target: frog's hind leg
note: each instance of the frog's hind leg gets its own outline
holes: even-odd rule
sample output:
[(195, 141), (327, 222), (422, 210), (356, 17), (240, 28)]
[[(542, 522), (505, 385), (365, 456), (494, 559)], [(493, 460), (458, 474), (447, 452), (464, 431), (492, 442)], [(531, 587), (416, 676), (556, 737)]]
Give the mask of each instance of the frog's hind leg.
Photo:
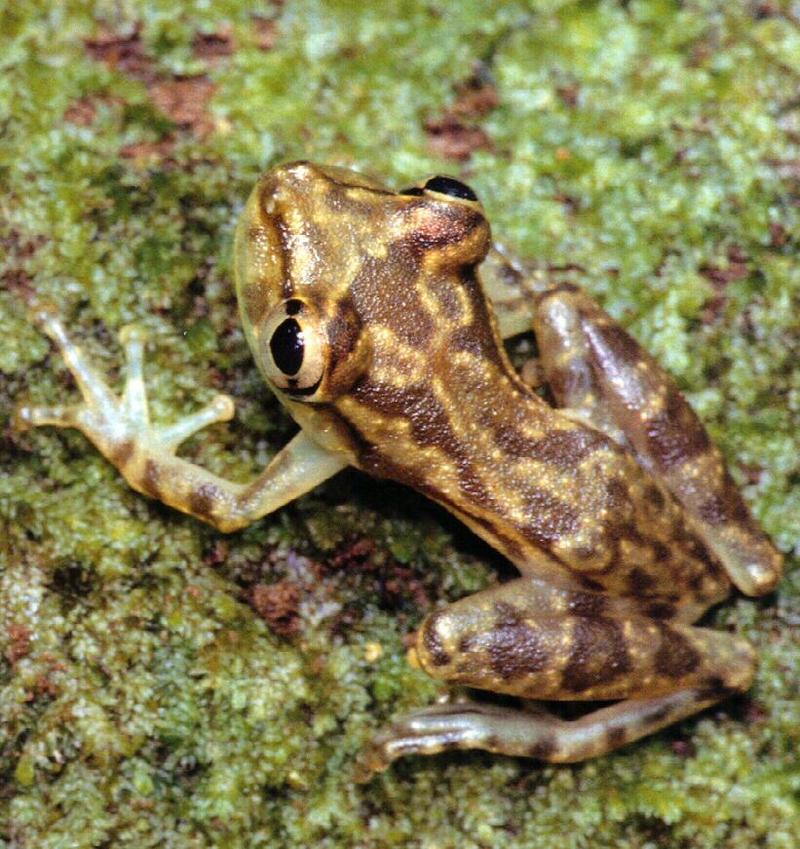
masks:
[(539, 581), (521, 578), (467, 598), (429, 616), (420, 629), (412, 657), (429, 675), (455, 683), (529, 699), (556, 701), (618, 701), (613, 705), (589, 713), (577, 720), (565, 721), (537, 707), (526, 711), (480, 703), (456, 703), (424, 709), (399, 720), (380, 734), (367, 750), (364, 762), (369, 770), (380, 770), (400, 755), (433, 753), (448, 749), (477, 748), (504, 754), (531, 756), (554, 762), (576, 761), (599, 755), (638, 739), (750, 686), (756, 666), (752, 646), (734, 635), (644, 615), (646, 602), (572, 590), (542, 587)]
[(534, 758), (553, 763), (577, 762), (608, 753), (694, 714), (719, 700), (718, 694), (694, 688), (654, 698), (623, 701), (591, 712), (576, 720), (563, 720), (533, 701), (520, 708), (511, 708), (480, 702), (468, 701), (440, 704), (411, 714), (386, 729), (374, 739), (362, 754), (359, 765), (365, 779), (386, 768), (397, 758), (407, 755), (428, 755), (454, 750), (479, 749), (498, 754)]
[(773, 589), (781, 574), (782, 558), (751, 515), (727, 469), (720, 452), (674, 382), (659, 364), (616, 322), (579, 288), (565, 283), (536, 295), (533, 323), (547, 380), (558, 402), (567, 413), (593, 425), (633, 451), (641, 465), (657, 478), (682, 505), (707, 545), (722, 562), (735, 585), (747, 595), (761, 595)]

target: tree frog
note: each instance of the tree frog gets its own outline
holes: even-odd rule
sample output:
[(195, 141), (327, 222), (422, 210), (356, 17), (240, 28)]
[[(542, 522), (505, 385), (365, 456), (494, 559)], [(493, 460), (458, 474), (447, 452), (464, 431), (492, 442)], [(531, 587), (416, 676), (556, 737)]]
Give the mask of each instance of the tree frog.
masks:
[[(205, 408), (166, 427), (151, 424), (142, 374), (143, 339), (135, 329), (122, 330), (128, 373), (121, 395), (114, 394), (70, 337), (51, 306), (34, 305), (35, 319), (58, 347), (83, 396), (83, 403), (52, 408), (23, 407), (17, 412), (20, 425), (78, 427), (139, 491), (229, 532), (241, 528), (300, 496), (348, 465), (411, 486), (448, 509), (513, 563), (520, 575), (431, 613), (419, 627), (410, 659), (436, 679), (518, 698), (515, 706), (473, 700), (438, 704), (398, 719), (369, 743), (363, 757), (367, 770), (382, 770), (399, 756), (471, 748), (556, 762), (578, 761), (614, 750), (751, 686), (755, 667), (754, 649), (742, 638), (693, 624), (735, 587), (751, 597), (771, 592), (780, 577), (783, 559), (754, 520), (701, 423), (669, 376), (639, 344), (580, 288), (524, 276), (492, 247), (489, 224), (474, 190), (454, 178), (438, 176), (399, 192), (346, 169), (293, 161), (261, 176), (242, 213), (235, 236), (236, 289), (246, 337), (265, 380), (301, 429), (251, 484), (227, 481), (176, 455), (180, 442), (211, 423), (231, 419), (234, 402), (221, 395)], [(529, 327), (535, 332), (542, 374), (556, 405), (548, 404), (511, 366), (501, 340)], [(544, 708), (541, 701), (611, 702), (569, 721)]]

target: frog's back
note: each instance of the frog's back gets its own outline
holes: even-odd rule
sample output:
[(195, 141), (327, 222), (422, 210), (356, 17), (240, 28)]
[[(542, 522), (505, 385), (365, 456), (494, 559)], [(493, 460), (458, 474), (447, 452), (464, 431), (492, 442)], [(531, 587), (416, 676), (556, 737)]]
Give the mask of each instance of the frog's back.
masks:
[[(436, 276), (376, 285), (377, 263), (368, 280), (369, 299), (361, 299), (358, 278), (351, 288), (354, 309), (369, 314), (372, 356), (369, 371), (335, 406), (348, 431), (362, 470), (408, 484), (446, 506), (521, 569), (619, 594), (667, 599), (695, 597), (703, 607), (726, 596), (729, 584), (719, 563), (688, 524), (683, 511), (670, 493), (644, 470), (627, 450), (602, 433), (551, 408), (519, 380), (496, 337), (490, 312), (474, 278), (462, 277), (458, 288)], [(398, 313), (415, 320), (396, 321)], [(397, 272), (397, 256), (389, 266)]]

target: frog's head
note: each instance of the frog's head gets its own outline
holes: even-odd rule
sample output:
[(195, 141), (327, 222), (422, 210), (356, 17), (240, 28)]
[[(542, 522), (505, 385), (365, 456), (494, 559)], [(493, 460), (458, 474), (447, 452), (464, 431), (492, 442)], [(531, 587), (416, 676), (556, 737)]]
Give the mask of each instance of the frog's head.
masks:
[[(342, 396), (381, 359), (385, 363), (392, 338), (419, 351), (424, 329), (430, 341), (440, 307), (452, 311), (467, 296), (457, 290), (478, 285), (469, 271), (486, 256), (490, 240), (489, 224), (473, 191), (453, 178), (435, 177), (418, 186), (396, 193), (360, 174), (339, 168), (296, 162), (274, 168), (258, 180), (237, 226), (235, 254), (237, 290), (246, 335), (262, 372), (284, 402), (327, 402)], [(428, 277), (453, 290), (430, 295), (431, 304), (422, 303)]]

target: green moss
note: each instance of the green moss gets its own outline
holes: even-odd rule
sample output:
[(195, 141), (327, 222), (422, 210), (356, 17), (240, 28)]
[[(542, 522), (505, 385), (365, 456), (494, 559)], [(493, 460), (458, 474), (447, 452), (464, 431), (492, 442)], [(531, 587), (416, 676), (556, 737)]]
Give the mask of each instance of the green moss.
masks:
[[(798, 692), (800, 588), (795, 558), (776, 598), (727, 604), (715, 617), (758, 645), (762, 665), (752, 694), (604, 759), (563, 769), (477, 753), (403, 761), (365, 787), (353, 782), (355, 755), (366, 738), (392, 715), (431, 701), (440, 688), (405, 662), (403, 638), (438, 600), (454, 599), (488, 584), (498, 559), (421, 498), (347, 474), (250, 529), (227, 538), (132, 493), (78, 433), (44, 430), (13, 437), (8, 425), (16, 399), (58, 404), (76, 395), (59, 363), (23, 314), (28, 289), (54, 299), (101, 368), (114, 372), (121, 362), (113, 331), (135, 319), (151, 331), (147, 376), (156, 418), (190, 410), (222, 389), (237, 396), (237, 419), (204, 433), (186, 448), (199, 462), (239, 480), (253, 475), (292, 433), (292, 426), (264, 392), (239, 330), (230, 279), (230, 239), (236, 215), (258, 171), (278, 160), (302, 157), (360, 167), (400, 184), (434, 172), (459, 173), (477, 188), (501, 241), (589, 287), (673, 370), (725, 452), (755, 511), (783, 549), (796, 552), (800, 510), (800, 285), (798, 205), (800, 30), (788, 3), (650, 2), (370, 3), (289, 0), (252, 14), (253, 3), (21, 1), (0, 8), (0, 175), (3, 187), (0, 241), (0, 569), (0, 846), (75, 847), (499, 847), (793, 847), (800, 827), (800, 696)], [(486, 116), (470, 116), (491, 141), (462, 164), (436, 159), (424, 123), (442, 116), (474, 73), (496, 82), (500, 104)], [(205, 125), (158, 109), (151, 84), (176, 77), (208, 76), (216, 86)], [(246, 602), (252, 586), (283, 580), (298, 587), (298, 629), (287, 635), (270, 628)], [(110, 30), (127, 39), (100, 62), (84, 42)], [(229, 39), (229, 56), (204, 55), (197, 38), (217, 32)]]

